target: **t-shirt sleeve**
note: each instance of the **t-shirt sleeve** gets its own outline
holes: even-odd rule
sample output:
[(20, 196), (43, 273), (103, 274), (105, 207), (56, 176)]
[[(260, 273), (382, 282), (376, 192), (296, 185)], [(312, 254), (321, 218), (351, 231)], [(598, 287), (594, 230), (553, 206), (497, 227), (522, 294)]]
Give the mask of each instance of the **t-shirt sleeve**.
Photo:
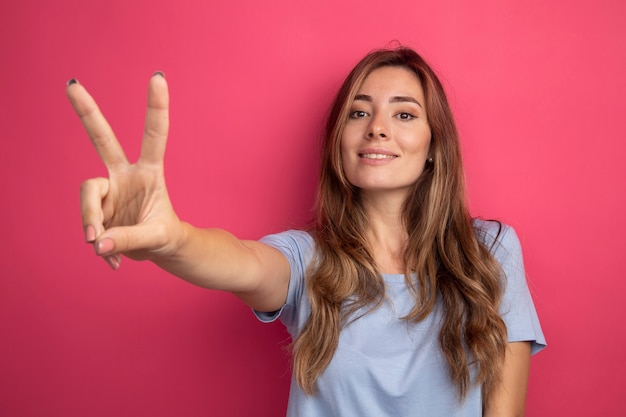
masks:
[(260, 241), (279, 250), (288, 260), (290, 267), (290, 279), (288, 293), (286, 301), (279, 311), (271, 312), (263, 312), (253, 311), (258, 319), (263, 322), (272, 322), (279, 318), (286, 325), (289, 330), (297, 325), (297, 317), (298, 309), (304, 290), (304, 279), (307, 268), (311, 260), (313, 252), (313, 237), (305, 231), (290, 230), (284, 232), (265, 236)]
[(513, 228), (507, 225), (490, 222), (491, 225), (485, 233), (485, 242), (492, 242), (491, 251), (494, 256), (500, 263), (504, 273), (505, 289), (500, 308), (501, 315), (506, 324), (509, 342), (530, 341), (532, 355), (545, 348), (546, 342), (526, 279), (521, 246), (517, 235)]

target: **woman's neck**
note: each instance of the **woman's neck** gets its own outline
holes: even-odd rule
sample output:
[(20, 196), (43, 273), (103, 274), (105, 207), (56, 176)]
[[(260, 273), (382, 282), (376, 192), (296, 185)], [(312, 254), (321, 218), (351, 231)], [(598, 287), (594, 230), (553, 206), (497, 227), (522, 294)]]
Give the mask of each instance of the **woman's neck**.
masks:
[(363, 201), (364, 208), (368, 221), (367, 227), (365, 233), (372, 254), (381, 273), (405, 273), (405, 268), (403, 255), (408, 235), (402, 217), (403, 200), (398, 199), (391, 195), (383, 196), (378, 195), (375, 199), (370, 196), (364, 196)]

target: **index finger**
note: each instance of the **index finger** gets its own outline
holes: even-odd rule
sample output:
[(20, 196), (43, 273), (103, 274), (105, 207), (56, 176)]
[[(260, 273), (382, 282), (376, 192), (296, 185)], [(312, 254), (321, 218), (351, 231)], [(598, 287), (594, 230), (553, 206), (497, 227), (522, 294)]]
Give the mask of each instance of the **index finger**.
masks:
[(66, 91), (68, 97), (74, 109), (80, 118), (87, 133), (105, 165), (109, 168), (122, 164), (129, 163), (121, 146), (115, 136), (110, 126), (102, 114), (95, 101), (82, 85), (78, 84), (75, 80), (71, 80), (68, 84)]

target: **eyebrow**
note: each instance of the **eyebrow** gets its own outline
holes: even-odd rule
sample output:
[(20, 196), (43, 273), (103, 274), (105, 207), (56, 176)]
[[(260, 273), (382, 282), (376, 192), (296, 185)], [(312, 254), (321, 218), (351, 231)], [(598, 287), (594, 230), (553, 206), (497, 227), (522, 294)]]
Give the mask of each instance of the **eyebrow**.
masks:
[[(389, 103), (394, 103), (409, 102), (417, 104), (419, 107), (423, 107), (416, 99), (410, 96), (394, 96), (389, 99)], [(373, 101), (371, 96), (364, 94), (360, 94), (356, 95), (354, 100), (364, 101), (371, 102)]]

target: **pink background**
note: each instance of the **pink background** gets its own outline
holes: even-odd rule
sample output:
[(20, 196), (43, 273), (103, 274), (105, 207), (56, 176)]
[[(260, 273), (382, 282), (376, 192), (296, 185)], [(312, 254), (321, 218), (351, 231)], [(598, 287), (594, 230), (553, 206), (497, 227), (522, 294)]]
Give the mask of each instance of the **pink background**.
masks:
[(220, 226), (248, 239), (302, 224), (309, 217), (317, 169), (317, 141), (323, 117), (332, 95), (351, 66), (366, 52), (396, 39), (419, 50), (439, 72), (446, 85), (462, 136), (473, 213), (513, 224), (522, 240), (530, 284), (550, 347), (532, 359), (527, 416), (624, 416), (626, 411), (623, 395), (626, 384), (624, 279), (626, 190), (625, 182), (626, 4), (620, 0), (550, 1), (335, 1), (235, 1), (19, 0), (0, 4), (1, 109), (0, 192), (0, 414), (8, 416), (278, 416), (285, 411), (289, 378), (285, 330), (279, 325), (262, 325), (232, 295), (203, 290), (168, 276), (152, 265), (127, 261), (114, 273), (83, 243), (78, 202), (78, 185), (86, 178), (106, 173), (64, 95), (65, 80), (76, 76), (96, 97), (132, 160), (138, 153), (148, 79), (154, 70), (164, 70), (170, 83), (172, 126), (165, 172), (176, 209), (183, 218), (199, 226)]

